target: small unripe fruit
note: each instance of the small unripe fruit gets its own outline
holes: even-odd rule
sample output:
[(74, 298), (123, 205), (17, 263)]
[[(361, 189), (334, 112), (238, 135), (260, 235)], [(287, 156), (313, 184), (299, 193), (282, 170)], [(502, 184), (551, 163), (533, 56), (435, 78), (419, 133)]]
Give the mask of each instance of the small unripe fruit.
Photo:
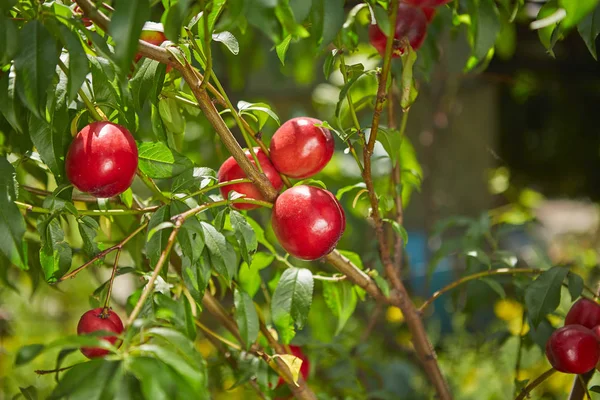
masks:
[(67, 177), (74, 186), (81, 191), (90, 193), (96, 197), (105, 198), (116, 196), (129, 188), (136, 174), (138, 163), (138, 152), (134, 138), (127, 129), (119, 125), (105, 121), (91, 123), (83, 128), (77, 135), (71, 144), (66, 157), (65, 164)]
[(599, 338), (592, 330), (580, 325), (568, 325), (557, 330), (551, 335), (546, 344), (546, 356), (553, 367), (560, 372), (576, 374), (582, 374), (594, 369), (600, 358), (600, 345), (598, 342)]
[[(276, 190), (279, 191), (283, 187), (283, 183), (277, 171), (263, 151), (259, 148), (254, 148), (255, 153), (264, 173)], [(233, 157), (229, 157), (222, 165), (218, 172), (218, 177), (219, 183), (230, 181), (247, 177), (244, 172)], [(227, 199), (230, 191), (235, 191), (246, 196), (246, 198), (258, 200), (265, 200), (257, 187), (251, 183), (237, 183), (239, 184), (228, 185), (221, 187), (220, 191), (224, 199)], [(233, 207), (242, 210), (246, 210), (258, 208), (258, 205), (250, 204), (234, 204)], [(253, 158), (249, 150), (245, 150), (245, 155), (252, 164), (256, 166)]]
[[(423, 10), (409, 5), (401, 4), (398, 11), (398, 15), (396, 25), (394, 32), (394, 39), (396, 39), (393, 45), (392, 57), (399, 57), (404, 53), (404, 49), (402, 41), (405, 37), (415, 51), (423, 44), (426, 35), (427, 27), (427, 19)], [(375, 23), (369, 26), (369, 36), (371, 44), (377, 49), (382, 56), (384, 55), (388, 38)]]
[[(302, 364), (300, 368), (300, 375), (305, 379), (307, 378), (310, 368), (310, 363), (308, 358), (302, 351), (301, 347), (294, 345), (288, 345), (293, 355), (297, 357), (302, 360)], [(280, 377), (277, 384), (277, 388), (282, 385), (286, 382)]]
[[(104, 331), (113, 332), (120, 335), (124, 329), (122, 322), (118, 315), (108, 308), (103, 314), (103, 308), (96, 308), (83, 314), (79, 321), (77, 328), (78, 335), (82, 335), (100, 331)], [(101, 348), (96, 348), (82, 347), (81, 351), (86, 357), (91, 358), (102, 357), (108, 354), (108, 350)], [(118, 338), (115, 336), (107, 336), (100, 338), (109, 342), (114, 345)]]
[(289, 254), (304, 260), (316, 260), (326, 255), (335, 248), (345, 229), (345, 215), (341, 206), (333, 194), (326, 190), (320, 188), (304, 185), (300, 185), (291, 188), (282, 193), (277, 199), (274, 205), (271, 220), (274, 232), (281, 245)]
[(322, 121), (313, 118), (299, 117), (286, 121), (274, 134), (270, 143), (270, 154), (272, 163), (278, 171), (290, 177), (302, 179), (310, 177), (322, 170), (331, 159), (334, 151), (334, 138), (328, 129), (315, 126), (317, 124), (322, 124)]

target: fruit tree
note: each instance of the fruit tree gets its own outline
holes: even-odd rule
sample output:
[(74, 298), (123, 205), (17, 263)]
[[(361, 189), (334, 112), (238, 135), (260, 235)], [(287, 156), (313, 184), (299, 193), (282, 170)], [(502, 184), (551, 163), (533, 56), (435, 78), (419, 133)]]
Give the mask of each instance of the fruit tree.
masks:
[[(568, 257), (554, 247), (530, 242), (528, 253), (515, 250), (515, 230), (533, 242), (542, 195), (530, 188), (513, 186), (503, 159), (479, 141), (496, 122), (485, 118), (481, 101), (455, 101), (481, 74), (509, 84), (514, 95), (526, 99), (546, 84), (535, 85), (529, 75), (506, 78), (495, 60), (510, 60), (524, 30), (540, 36), (534, 48), (546, 53), (540, 65), (552, 65), (562, 41), (576, 41), (596, 59), (598, 0), (160, 0), (0, 0), (0, 398), (117, 399), (297, 398), (302, 399), (498, 399), (540, 397), (582, 399), (600, 391), (600, 377), (594, 376), (600, 357), (600, 311), (597, 276), (590, 272), (598, 252), (582, 238)], [(466, 216), (441, 217), (436, 205), (449, 195), (435, 186), (441, 179), (458, 188), (468, 178), (432, 169), (431, 143), (441, 137), (447, 145), (463, 140), (467, 170), (489, 177), (490, 193), (506, 195), (501, 207)], [(475, 117), (463, 128), (468, 138), (450, 135), (453, 119), (468, 106)], [(500, 168), (490, 171), (478, 160), (491, 152)], [(442, 158), (455, 166), (455, 151), (444, 149)]]

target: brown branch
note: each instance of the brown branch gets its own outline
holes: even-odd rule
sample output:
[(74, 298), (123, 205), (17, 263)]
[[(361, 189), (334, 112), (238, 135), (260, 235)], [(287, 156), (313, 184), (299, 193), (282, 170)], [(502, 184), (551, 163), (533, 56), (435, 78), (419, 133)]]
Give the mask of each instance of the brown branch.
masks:
[(576, 375), (574, 379), (573, 386), (568, 399), (571, 400), (583, 400), (587, 395), (587, 399), (591, 400), (590, 394), (587, 388), (587, 385), (595, 373), (595, 368), (587, 373), (580, 375)]
[(542, 383), (557, 371), (553, 367), (545, 372), (525, 387), (515, 399), (516, 400), (523, 400), (527, 398), (530, 392)]
[(74, 270), (58, 279), (56, 283), (59, 283), (65, 280), (75, 277), (81, 271), (100, 259), (104, 257), (111, 252), (115, 250), (120, 251), (124, 246), (128, 242), (135, 236), (146, 228), (148, 224), (148, 222), (143, 223), (143, 224), (117, 244), (99, 253), (90, 260)]

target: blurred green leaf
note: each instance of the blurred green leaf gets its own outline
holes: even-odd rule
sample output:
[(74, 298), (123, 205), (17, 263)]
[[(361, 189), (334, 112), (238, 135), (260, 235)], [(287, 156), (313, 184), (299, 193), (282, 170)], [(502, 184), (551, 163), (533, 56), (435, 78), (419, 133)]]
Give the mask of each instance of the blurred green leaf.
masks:
[(280, 61), (282, 65), (285, 65), (285, 56), (292, 38), (292, 35), (290, 34), (280, 43), (276, 45), (276, 52)]
[(278, 328), (282, 342), (287, 344), (294, 337), (294, 322), (297, 329), (302, 329), (307, 320), (311, 305), (314, 285), (312, 273), (310, 270), (302, 268), (289, 268), (284, 271), (274, 292), (271, 305), (272, 315), (274, 324)]
[(0, 76), (0, 111), (15, 131), (19, 133), (23, 133), (28, 125), (23, 123), (27, 121), (27, 119), (24, 115), (26, 111), (23, 107), (17, 96), (15, 84), (16, 84), (14, 69), (12, 69)]
[(166, 37), (172, 42), (177, 43), (181, 33), (181, 28), (186, 17), (189, 8), (192, 2), (189, 0), (177, 0), (175, 1), (171, 1), (171, 6), (166, 11), (164, 17), (164, 32)]
[(574, 27), (578, 24), (590, 13), (595, 9), (599, 2), (599, 0), (558, 0), (559, 6), (563, 8), (567, 13), (566, 17), (562, 20), (561, 24), (565, 30)]
[(114, 56), (115, 62), (119, 68), (122, 75), (129, 73), (134, 56), (138, 48), (138, 43), (144, 24), (150, 17), (150, 8), (148, 0), (129, 0), (125, 1), (118, 1), (115, 5), (115, 9), (112, 15), (109, 30), (115, 43), (115, 51)]
[(584, 287), (584, 282), (583, 278), (579, 275), (573, 272), (569, 272), (568, 277), (568, 287), (572, 302), (575, 301), (582, 294)]
[(139, 168), (147, 175), (151, 178), (157, 179), (161, 179), (173, 177), (182, 173), (186, 170), (193, 168), (192, 162), (186, 157), (170, 149), (165, 143), (159, 142), (144, 142), (138, 144), (139, 158)]
[(600, 32), (600, 7), (596, 7), (593, 12), (589, 14), (578, 24), (577, 28), (581, 37), (584, 41), (594, 59), (597, 60), (596, 40)]
[[(562, 35), (562, 27), (558, 23), (554, 23), (537, 30), (541, 42), (547, 50), (550, 55), (554, 56), (553, 48), (555, 43)], [(546, 18), (556, 13), (559, 9), (558, 0), (550, 0), (541, 7), (539, 11), (536, 19), (539, 20)]]
[(254, 303), (248, 293), (240, 289), (236, 288), (234, 292), (235, 318), (241, 336), (248, 350), (256, 340), (259, 332), (259, 320)]
[(348, 320), (354, 312), (358, 300), (357, 295), (351, 283), (346, 281), (334, 282), (323, 281), (323, 296), (328, 307), (337, 318), (338, 316), (338, 322), (335, 334), (337, 336), (342, 331)]
[(506, 293), (502, 285), (496, 281), (492, 279), (484, 278), (480, 279), (480, 280), (488, 285), (495, 292), (503, 299), (506, 298)]
[(17, 198), (15, 187), (16, 182), (15, 177), (15, 170), (5, 157), (0, 157), (0, 250), (8, 259), (13, 264), (24, 270), (28, 270), (27, 254), (24, 250), (24, 243), (23, 238), (26, 229), (24, 220), (14, 202)]
[(38, 394), (37, 389), (33, 386), (29, 386), (24, 388), (22, 387), (19, 388), (21, 393), (26, 400), (37, 400), (38, 398)]
[(15, 360), (15, 365), (19, 366), (28, 363), (38, 356), (45, 348), (45, 346), (41, 344), (34, 344), (28, 345), (23, 347), (18, 350)]
[(96, 359), (91, 361), (76, 365), (68, 370), (50, 396), (49, 400), (63, 399), (78, 400), (110, 398), (116, 394), (113, 391), (113, 386), (109, 384), (121, 366), (121, 361), (112, 361), (101, 359)]
[(18, 31), (16, 25), (10, 18), (0, 15), (0, 64), (7, 64), (14, 56), (18, 52), (19, 40)]
[(546, 315), (554, 311), (558, 306), (560, 302), (562, 283), (569, 271), (566, 267), (553, 267), (542, 274), (531, 284), (527, 288), (525, 292), (525, 302), (528, 314), (530, 317), (533, 327), (537, 327)]
[(41, 119), (44, 115), (43, 108), (46, 104), (47, 90), (52, 82), (59, 57), (59, 47), (53, 36), (39, 20), (33, 20), (26, 23), (20, 31), (19, 37), (20, 49), (14, 61), (17, 77), (16, 86), (23, 103)]
[(258, 252), (253, 256), (250, 266), (244, 262), (241, 266), (239, 271), (238, 282), (245, 292), (249, 294), (252, 299), (259, 289), (261, 282), (261, 277), (259, 271), (271, 265), (274, 259), (273, 255), (262, 252)]

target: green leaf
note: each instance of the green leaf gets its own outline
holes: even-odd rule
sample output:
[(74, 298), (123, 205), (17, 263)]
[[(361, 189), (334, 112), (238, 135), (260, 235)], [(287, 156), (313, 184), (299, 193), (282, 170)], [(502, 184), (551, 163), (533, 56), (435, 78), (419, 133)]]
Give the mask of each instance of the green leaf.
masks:
[(589, 389), (590, 392), (599, 393), (600, 393), (600, 386), (596, 385), (590, 388)]
[(182, 376), (167, 364), (156, 358), (146, 357), (135, 357), (130, 360), (128, 364), (128, 368), (131, 372), (139, 381), (141, 385), (141, 390), (144, 399), (160, 400), (181, 399), (206, 399), (207, 391), (196, 392)]
[(259, 123), (259, 129), (263, 129), (262, 128), (268, 120), (269, 117), (273, 119), (280, 126), (280, 120), (276, 113), (272, 111), (269, 105), (265, 103), (251, 103), (244, 101), (240, 101), (237, 103), (237, 107), (240, 114), (249, 114), (256, 117)]
[(525, 304), (532, 323), (533, 327), (537, 327), (545, 316), (555, 310), (558, 306), (560, 302), (562, 283), (569, 271), (566, 267), (553, 267), (542, 274), (531, 284), (527, 288), (525, 292)]
[(475, 12), (477, 16), (476, 19), (476, 31), (474, 38), (473, 55), (479, 60), (485, 59), (489, 51), (494, 45), (501, 29), (501, 25), (497, 8), (493, 0), (478, 0)]
[(115, 51), (114, 56), (115, 62), (123, 75), (129, 73), (131, 64), (135, 53), (137, 52), (139, 39), (145, 22), (150, 19), (150, 8), (148, 0), (129, 0), (116, 2), (115, 10), (112, 14), (109, 30), (112, 37), (115, 42)]
[(181, 30), (191, 2), (190, 0), (179, 0), (170, 3), (172, 4), (165, 13), (164, 19), (165, 23), (164, 30), (165, 35), (171, 42), (177, 43), (181, 34)]
[(15, 365), (18, 366), (28, 363), (37, 357), (45, 348), (45, 346), (41, 344), (31, 344), (33, 345), (28, 345), (20, 348), (17, 353), (15, 361)]
[(500, 296), (500, 298), (504, 299), (506, 297), (506, 293), (502, 285), (496, 281), (492, 279), (484, 278), (481, 279), (481, 281), (485, 283)]
[(565, 10), (567, 14), (565, 18), (561, 22), (561, 24), (564, 29), (568, 29), (573, 27), (580, 23), (583, 19), (595, 9), (599, 2), (599, 0), (558, 0), (558, 5)]
[(323, 296), (326, 304), (335, 316), (338, 317), (338, 323), (335, 334), (338, 335), (342, 330), (350, 317), (353, 313), (356, 307), (358, 299), (356, 292), (351, 283), (346, 281), (334, 282), (323, 281)]
[(378, 274), (372, 277), (375, 282), (384, 295), (385, 297), (389, 297), (390, 293), (390, 288), (388, 283), (383, 277)]
[(31, 138), (43, 161), (57, 178), (64, 176), (64, 153), (62, 132), (53, 129), (49, 123), (35, 116), (35, 114), (30, 114), (28, 126)]
[(225, 237), (211, 225), (206, 222), (202, 221), (201, 225), (204, 232), (204, 237), (209, 256), (211, 267), (229, 283), (235, 275), (237, 267), (236, 257), (232, 247), (227, 241)]
[(314, 285), (312, 273), (310, 270), (302, 268), (288, 268), (283, 273), (274, 292), (271, 305), (273, 319), (275, 326), (279, 329), (281, 338), (284, 343), (288, 343), (294, 336), (293, 324), (299, 329), (302, 329), (307, 320), (311, 305)]
[(292, 35), (290, 34), (280, 43), (276, 45), (276, 52), (283, 66), (284, 64), (285, 66), (285, 56), (292, 38)]
[(121, 361), (110, 361), (102, 359), (96, 359), (91, 361), (76, 365), (68, 370), (50, 396), (49, 400), (63, 399), (76, 400), (82, 400), (112, 398), (112, 388), (111, 381), (121, 366)]
[(376, 21), (378, 26), (384, 34), (388, 39), (391, 35), (392, 31), (390, 24), (390, 18), (387, 11), (383, 8), (377, 5), (371, 8), (374, 14), (374, 17)]
[(584, 287), (584, 282), (583, 278), (579, 275), (573, 272), (569, 272), (568, 277), (568, 288), (572, 301), (575, 301), (579, 297), (580, 297), (583, 291)]
[[(561, 27), (558, 23), (554, 23), (537, 30), (540, 41), (548, 51), (550, 55), (554, 56), (553, 49), (556, 39), (553, 39), (561, 36), (562, 31)], [(537, 20), (540, 20), (550, 16), (557, 12), (559, 8), (557, 0), (550, 0), (541, 7), (539, 11), (537, 16)]]
[(38, 222), (38, 230), (41, 238), (40, 261), (45, 278), (48, 283), (54, 283), (70, 269), (72, 258), (72, 252), (71, 248), (65, 239), (64, 233), (58, 218), (53, 216), (49, 216)]
[(159, 101), (159, 113), (163, 123), (166, 128), (169, 135), (169, 146), (172, 148), (181, 149), (183, 144), (183, 137), (185, 130), (186, 122), (182, 115), (176, 100), (172, 98), (161, 98)]
[(35, 19), (26, 23), (20, 31), (19, 38), (20, 47), (19, 52), (14, 60), (17, 77), (16, 83), (18, 92), (24, 104), (34, 113), (40, 117), (45, 115), (43, 108), (46, 103), (47, 91), (51, 83), (54, 76), (59, 57), (59, 48), (53, 36), (44, 26), (39, 20)]
[(400, 154), (400, 150), (403, 143), (403, 138), (397, 130), (390, 130), (383, 128), (379, 127), (377, 139), (382, 145), (390, 158), (394, 165), (398, 159)]
[(203, 167), (194, 167), (196, 168), (186, 170), (182, 173), (176, 176), (173, 182), (171, 190), (174, 193), (195, 191), (207, 187), (212, 183), (218, 182), (215, 171), (209, 168)]
[(79, 231), (83, 241), (83, 250), (88, 256), (92, 256), (96, 255), (99, 251), (98, 247), (94, 240), (97, 235), (99, 229), (99, 225), (96, 220), (89, 216), (83, 216), (78, 220), (79, 224), (78, 225)]
[(188, 362), (186, 355), (165, 346), (161, 346), (154, 344), (144, 344), (138, 347), (143, 354), (151, 354), (157, 359), (169, 366), (179, 375), (180, 379), (183, 378), (193, 390), (199, 394), (202, 393), (206, 393), (206, 388), (202, 387), (206, 380), (202, 378), (204, 374), (203, 368), (195, 367), (192, 363)]
[(163, 64), (147, 58), (143, 58), (141, 64), (130, 82), (133, 99), (136, 105), (140, 109), (143, 107), (147, 100), (156, 105), (159, 99), (159, 95), (162, 89), (165, 78), (166, 66)]
[(64, 25), (60, 25), (60, 30), (62, 38), (69, 53), (68, 76), (68, 95), (67, 97), (69, 102), (73, 101), (77, 96), (79, 90), (84, 82), (89, 71), (89, 66), (88, 59), (78, 36)]
[(33, 386), (29, 386), (24, 388), (22, 387), (19, 388), (21, 393), (24, 397), (27, 400), (37, 400), (38, 398), (38, 394), (37, 389)]
[(418, 95), (418, 93), (413, 76), (413, 67), (417, 59), (417, 52), (409, 48), (401, 57), (403, 65), (401, 79), (401, 99), (400, 103), (403, 110), (406, 112), (415, 101)]
[(365, 269), (364, 265), (359, 255), (356, 253), (350, 251), (344, 250), (339, 250), (340, 254), (348, 258), (353, 264), (359, 268), (359, 269), (364, 271)]
[(234, 292), (235, 318), (238, 327), (243, 341), (245, 344), (246, 349), (249, 349), (256, 340), (259, 332), (259, 320), (254, 303), (248, 293), (236, 288)]
[[(148, 238), (144, 248), (151, 265), (153, 266), (157, 263), (161, 253), (166, 246), (170, 234), (170, 230), (163, 229), (158, 231), (149, 239)], [(148, 225), (147, 236), (149, 236), (151, 231), (163, 222), (170, 222), (169, 206), (164, 206), (160, 208), (152, 215)]]
[[(193, 262), (199, 261), (205, 246), (203, 238), (203, 231), (199, 221), (196, 217), (191, 217), (186, 220), (182, 226), (177, 238), (178, 241), (182, 249), (183, 254), (189, 258)], [(191, 209), (187, 204), (177, 200), (173, 200), (170, 205), (170, 216), (181, 214)]]
[(26, 126), (22, 121), (28, 121), (25, 115), (26, 112), (18, 98), (16, 91), (16, 82), (14, 68), (0, 76), (0, 111), (15, 131), (19, 133), (24, 133)]
[(274, 259), (273, 255), (262, 252), (258, 252), (253, 256), (250, 266), (244, 262), (241, 266), (238, 274), (238, 283), (244, 290), (247, 293), (253, 298), (260, 288), (261, 278), (259, 271), (271, 265)]
[(396, 221), (388, 218), (385, 218), (382, 220), (391, 224), (394, 230), (401, 238), (403, 242), (403, 244), (405, 247), (408, 243), (408, 234), (405, 228)]
[(15, 170), (5, 157), (0, 157), (0, 250), (8, 259), (13, 264), (23, 270), (28, 270), (27, 254), (24, 250), (24, 242), (23, 238), (26, 229), (24, 220), (18, 208), (14, 202), (17, 198), (15, 187), (16, 182), (15, 177)]
[(597, 8), (593, 12), (589, 14), (578, 24), (577, 28), (580, 35), (584, 41), (594, 59), (597, 60), (596, 40), (600, 32), (600, 7), (595, 7)]
[(151, 178), (160, 179), (168, 178), (176, 176), (193, 167), (191, 160), (169, 148), (164, 142), (145, 142), (138, 144), (139, 158), (139, 168), (147, 175)]
[(212, 35), (212, 40), (218, 42), (223, 43), (232, 54), (237, 55), (239, 54), (239, 44), (235, 36), (231, 32), (227, 31), (216, 33)]
[(344, 0), (313, 0), (311, 11), (311, 19), (313, 23), (313, 35), (317, 44), (322, 49), (329, 45), (334, 40), (344, 23), (345, 17)]
[(337, 191), (336, 198), (339, 200), (341, 200), (344, 194), (349, 192), (355, 189), (364, 189), (366, 188), (366, 184), (364, 182), (360, 182), (353, 185), (343, 187)]
[(235, 233), (236, 238), (239, 244), (242, 257), (246, 263), (250, 265), (252, 262), (252, 255), (256, 252), (258, 245), (257, 239), (254, 231), (243, 215), (237, 211), (233, 210), (230, 213), (230, 221)]
[(19, 44), (18, 39), (18, 31), (16, 26), (13, 20), (2, 15), (0, 15), (0, 64), (8, 64), (12, 59), (17, 52)]

